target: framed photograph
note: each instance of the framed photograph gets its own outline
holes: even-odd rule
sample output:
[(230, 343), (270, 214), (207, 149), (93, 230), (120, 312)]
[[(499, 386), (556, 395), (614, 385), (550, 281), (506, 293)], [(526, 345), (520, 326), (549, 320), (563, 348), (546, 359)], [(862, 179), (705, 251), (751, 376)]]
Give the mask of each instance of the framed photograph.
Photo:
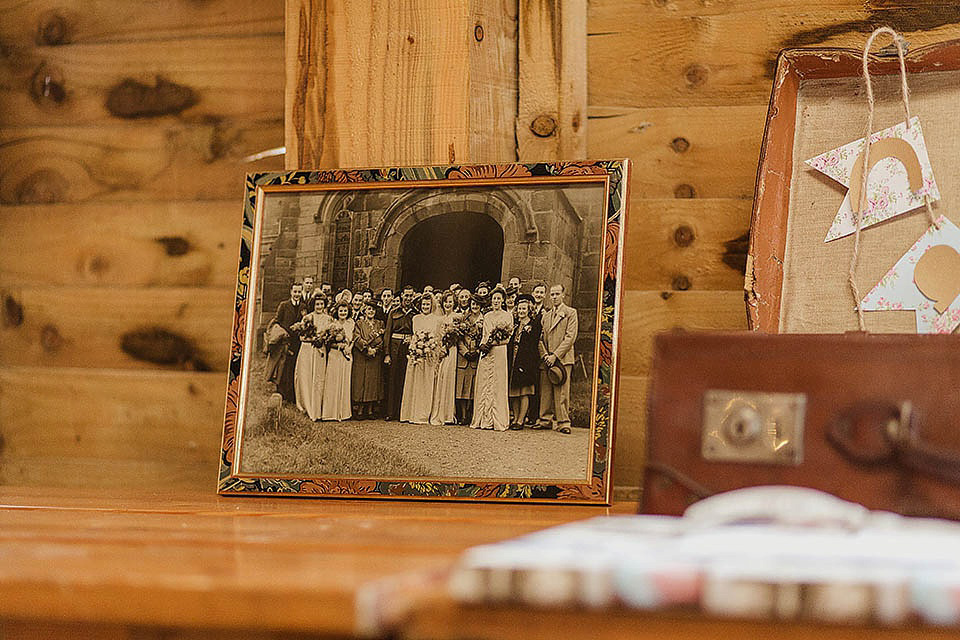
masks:
[(260, 173), (247, 176), (231, 355), (218, 490), (223, 495), (288, 495), (420, 499), (609, 503), (618, 367), (620, 281), (626, 209), (627, 160)]

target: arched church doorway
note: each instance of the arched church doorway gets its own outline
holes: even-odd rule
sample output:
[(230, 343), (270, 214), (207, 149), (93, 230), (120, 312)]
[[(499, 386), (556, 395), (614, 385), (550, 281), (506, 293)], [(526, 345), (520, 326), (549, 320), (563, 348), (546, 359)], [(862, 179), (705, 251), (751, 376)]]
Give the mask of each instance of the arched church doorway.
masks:
[(455, 282), (473, 290), (480, 281), (499, 282), (501, 278), (504, 244), (504, 231), (495, 219), (485, 214), (466, 212), (441, 214), (418, 223), (408, 231), (402, 241), (400, 255), (399, 286), (409, 284), (420, 290), (427, 284), (439, 288), (445, 288)]

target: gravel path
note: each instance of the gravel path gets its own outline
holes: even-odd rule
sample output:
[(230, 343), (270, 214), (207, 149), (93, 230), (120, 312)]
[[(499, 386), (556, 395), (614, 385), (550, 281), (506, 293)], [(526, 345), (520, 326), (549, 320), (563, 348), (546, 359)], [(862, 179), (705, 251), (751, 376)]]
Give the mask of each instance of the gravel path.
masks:
[[(531, 430), (495, 432), (454, 425), (435, 426), (371, 420), (336, 423), (337, 430), (347, 437), (364, 439), (381, 448), (396, 451), (400, 457), (422, 466), (439, 477), (534, 479), (585, 479), (591, 452), (590, 430), (576, 428), (568, 435), (546, 430)], [(383, 470), (382, 475), (391, 475), (389, 470)]]

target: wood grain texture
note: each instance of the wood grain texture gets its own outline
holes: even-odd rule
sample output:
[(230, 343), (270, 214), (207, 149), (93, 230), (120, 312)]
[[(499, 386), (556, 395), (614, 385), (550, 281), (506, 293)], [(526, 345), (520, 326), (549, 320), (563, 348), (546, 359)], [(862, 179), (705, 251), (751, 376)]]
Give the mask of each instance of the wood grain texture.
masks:
[(591, 73), (589, 100), (591, 105), (647, 107), (666, 106), (710, 106), (767, 103), (775, 58), (781, 48), (820, 44), (860, 48), (868, 34), (878, 25), (887, 24), (904, 33), (912, 48), (960, 36), (960, 8), (952, 3), (897, 3), (845, 0), (829, 3), (818, 0), (799, 7), (796, 3), (775, 0), (703, 2), (696, 0), (665, 0), (656, 2), (600, 0), (590, 3), (588, 63)]
[(297, 633), (275, 631), (201, 629), (161, 628), (144, 626), (133, 624), (111, 624), (94, 622), (87, 624), (79, 625), (72, 623), (30, 619), (0, 621), (0, 633), (5, 640), (73, 640), (81, 636), (85, 640), (314, 640), (331, 639), (327, 634)]
[(582, 159), (586, 157), (587, 58), (587, 0), (519, 0), (518, 77), (519, 81), (516, 132), (517, 153), (520, 159), (533, 161)]
[(226, 383), (225, 373), (172, 373), (107, 370), (14, 367), (2, 366), (0, 376), (0, 484), (98, 488), (119, 487), (146, 489), (153, 487), (184, 490), (215, 486)]
[(282, 109), (283, 74), (282, 35), (204, 38), (197, 40), (155, 40), (125, 43), (80, 44), (18, 49), (7, 57), (6, 64), (0, 65), (0, 110), (6, 127), (103, 125), (115, 120), (144, 120), (164, 116), (179, 116), (195, 122), (222, 122), (240, 118), (258, 120), (275, 119)]
[[(286, 112), (287, 168), (341, 167), (455, 163), (497, 160), (503, 148), (497, 136), (473, 138), (478, 147), (471, 148), (471, 106), (470, 59), (475, 25), (469, 0), (427, 0), (399, 5), (339, 0), (320, 3), (315, 0), (287, 0), (287, 56), (296, 62), (287, 67)], [(502, 30), (499, 37), (509, 36), (509, 31)]]
[(1, 290), (3, 321), (0, 331), (0, 365), (142, 368), (162, 368), (225, 371), (229, 357), (234, 295), (234, 288), (159, 288), (37, 287), (12, 287)]
[(627, 157), (640, 159), (631, 177), (631, 197), (635, 200), (651, 198), (729, 198), (752, 199), (766, 108), (766, 104), (753, 106), (630, 108), (590, 106), (588, 153), (589, 157)]
[(119, 122), (103, 127), (72, 127), (0, 128), (0, 205), (98, 201), (163, 200), (242, 200), (244, 177), (248, 171), (280, 169), (283, 162), (275, 157), (245, 164), (244, 157), (281, 145), (283, 127), (278, 118), (260, 121), (204, 121), (196, 122), (168, 121), (148, 127)]
[(207, 201), (147, 201), (132, 203), (91, 203), (6, 207), (0, 214), (0, 288), (50, 285), (160, 287), (232, 287), (236, 284), (242, 205), (238, 199)]
[(744, 199), (639, 199), (632, 202), (627, 231), (629, 249), (625, 257), (623, 276), (625, 289), (632, 291), (641, 290), (677, 291), (694, 290), (736, 290), (742, 287), (752, 202)]
[(746, 326), (746, 314), (742, 291), (689, 291), (679, 292), (631, 291), (624, 294), (621, 353), (621, 374), (631, 376), (649, 375), (652, 353), (652, 337), (656, 332), (676, 329), (689, 330), (744, 330)]
[(621, 375), (619, 380), (617, 420), (614, 436), (615, 444), (613, 463), (613, 482), (616, 487), (638, 489), (642, 486), (642, 482), (646, 457), (646, 415), (647, 389), (649, 382), (649, 376)]
[(518, 0), (470, 0), (469, 15), (473, 30), (469, 48), (469, 126), (471, 162), (505, 162), (518, 160), (517, 141), (515, 134), (515, 122), (518, 106)]
[(0, 618), (36, 617), (39, 611), (47, 621), (70, 620), (89, 623), (227, 629), (249, 628), (353, 635), (358, 629), (357, 593), (363, 584), (393, 575), (416, 571), (438, 585), (443, 572), (467, 547), (498, 541), (550, 526), (607, 513), (629, 513), (637, 508), (634, 502), (612, 507), (517, 506), (464, 504), (387, 504), (361, 501), (308, 501), (220, 498), (197, 491), (157, 492), (165, 497), (136, 496), (121, 487), (115, 493), (95, 495), (75, 489), (72, 496), (54, 490), (41, 493), (7, 488), (0, 513), (0, 556), (5, 559), (0, 576)]
[(56, 46), (73, 43), (109, 43), (187, 38), (208, 40), (224, 36), (283, 34), (283, 4), (277, 1), (263, 2), (256, 0), (206, 0), (202, 2), (187, 0), (159, 0), (147, 3), (129, 2), (118, 3), (112, 0), (22, 0), (0, 4), (0, 41), (7, 47)]

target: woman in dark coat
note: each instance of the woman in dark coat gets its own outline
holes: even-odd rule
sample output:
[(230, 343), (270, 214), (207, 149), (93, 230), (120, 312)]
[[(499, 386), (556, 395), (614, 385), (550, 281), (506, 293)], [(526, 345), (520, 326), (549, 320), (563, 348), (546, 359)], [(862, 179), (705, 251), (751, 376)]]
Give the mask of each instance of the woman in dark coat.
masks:
[(355, 408), (354, 415), (359, 419), (371, 419), (378, 410), (378, 406), (382, 398), (381, 363), (383, 350), (384, 332), (383, 324), (376, 317), (376, 309), (373, 304), (365, 304), (362, 308), (362, 317), (356, 322), (355, 333), (352, 379), (352, 400)]
[(530, 399), (535, 394), (535, 384), (539, 371), (539, 354), (538, 345), (542, 329), (540, 323), (533, 320), (530, 315), (534, 302), (531, 296), (525, 294), (518, 296), (515, 309), (516, 321), (508, 346), (508, 391), (511, 407), (511, 430), (522, 430), (528, 412)]

